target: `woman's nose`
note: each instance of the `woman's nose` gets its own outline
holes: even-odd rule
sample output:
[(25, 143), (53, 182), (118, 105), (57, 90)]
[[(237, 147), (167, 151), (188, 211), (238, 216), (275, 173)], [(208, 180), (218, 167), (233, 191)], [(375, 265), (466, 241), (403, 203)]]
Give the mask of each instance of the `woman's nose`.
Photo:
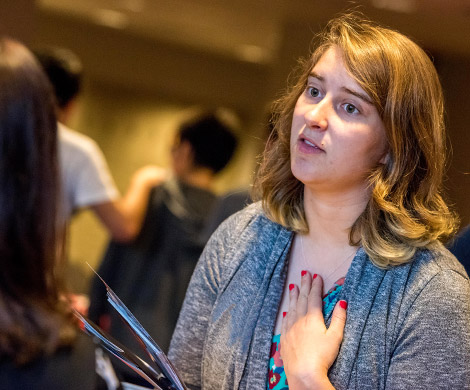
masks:
[(326, 130), (328, 126), (328, 114), (329, 110), (328, 103), (325, 99), (315, 104), (310, 105), (305, 113), (305, 121), (308, 127), (312, 129), (316, 129), (322, 131)]

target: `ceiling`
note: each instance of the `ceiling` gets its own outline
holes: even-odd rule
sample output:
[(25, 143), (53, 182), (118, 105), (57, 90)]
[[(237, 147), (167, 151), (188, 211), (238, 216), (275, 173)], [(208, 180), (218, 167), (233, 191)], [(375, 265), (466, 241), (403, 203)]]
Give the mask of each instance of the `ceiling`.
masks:
[(190, 47), (220, 55), (260, 64), (267, 64), (277, 60), (283, 40), (286, 28), (297, 23), (322, 24), (337, 12), (359, 5), (361, 10), (372, 17), (413, 36), (429, 48), (470, 54), (470, 21), (470, 0), (371, 0), (367, 1), (311, 0), (98, 0), (38, 0), (39, 7), (44, 12), (64, 15), (161, 42)]
[(287, 77), (299, 57), (307, 54), (313, 34), (326, 24), (335, 14), (348, 9), (358, 9), (382, 24), (396, 29), (412, 37), (435, 58), (436, 66), (441, 58), (470, 58), (470, 4), (470, 0), (365, 0), (361, 1), (329, 0), (36, 0), (38, 8), (36, 44), (40, 46), (44, 44), (68, 47), (77, 53), (82, 60), (89, 79), (135, 91), (145, 91), (171, 100), (189, 103), (199, 102), (206, 105), (225, 105), (249, 116), (258, 116), (265, 105), (285, 89)]

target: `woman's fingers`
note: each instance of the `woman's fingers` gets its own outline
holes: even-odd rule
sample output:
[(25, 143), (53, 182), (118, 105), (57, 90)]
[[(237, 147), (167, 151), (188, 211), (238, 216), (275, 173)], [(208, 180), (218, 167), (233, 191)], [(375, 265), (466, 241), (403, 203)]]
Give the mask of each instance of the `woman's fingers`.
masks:
[(299, 296), (299, 288), (294, 284), (290, 284), (289, 287), (289, 305), (288, 312), (286, 316), (287, 329), (290, 329), (297, 319), (297, 303)]
[[(293, 326), (297, 320), (307, 315), (311, 317), (314, 321), (318, 321), (324, 325), (322, 296), (323, 286), (323, 280), (319, 275), (315, 274), (311, 277), (308, 271), (302, 271), (300, 289), (294, 284), (289, 284), (289, 306), (288, 311), (284, 316), (281, 327), (281, 333), (284, 333)], [(327, 331), (340, 343), (342, 339), (346, 318), (347, 301), (339, 301), (334, 309), (330, 326)]]
[(312, 278), (312, 283), (310, 291), (308, 298), (308, 313), (313, 316), (318, 320), (324, 322), (322, 309), (323, 309), (322, 297), (323, 285), (323, 281), (320, 275), (314, 274)]
[(332, 317), (330, 325), (327, 331), (328, 336), (332, 337), (335, 342), (339, 345), (343, 338), (344, 329), (347, 316), (347, 302), (341, 299), (336, 305), (334, 310), (332, 314)]
[(312, 282), (312, 277), (308, 271), (301, 271), (301, 282), (298, 299), (297, 300), (297, 304), (296, 308), (297, 310), (296, 314), (297, 318), (304, 317), (307, 313), (309, 296), (311, 288)]
[(301, 271), (301, 283), (300, 288), (294, 284), (289, 284), (289, 307), (286, 321), (284, 321), (288, 329), (295, 323), (297, 319), (301, 318), (307, 315), (307, 314), (312, 315), (323, 322), (322, 307), (322, 297), (323, 283), (322, 279), (319, 275), (315, 274), (313, 276), (307, 271)]
[[(304, 388), (306, 378), (310, 385), (315, 381), (315, 376), (319, 375), (326, 378), (328, 370), (337, 358), (343, 335), (346, 318), (346, 311), (347, 305), (345, 301), (340, 301), (333, 311), (332, 320), (328, 329), (326, 328), (322, 311), (322, 300), (323, 282), (320, 276), (313, 277), (309, 280), (304, 279), (307, 273), (302, 275), (300, 289), (292, 283), (289, 293), (289, 309), (282, 322), (281, 339), (282, 350), (281, 355), (287, 377), (292, 388), (298, 386)], [(307, 290), (309, 295), (303, 296)], [(308, 308), (305, 310), (305, 303)]]
[(283, 312), (283, 317), (281, 325), (281, 338), (283, 338), (284, 334), (285, 336), (289, 328), (288, 327), (288, 323), (287, 312)]

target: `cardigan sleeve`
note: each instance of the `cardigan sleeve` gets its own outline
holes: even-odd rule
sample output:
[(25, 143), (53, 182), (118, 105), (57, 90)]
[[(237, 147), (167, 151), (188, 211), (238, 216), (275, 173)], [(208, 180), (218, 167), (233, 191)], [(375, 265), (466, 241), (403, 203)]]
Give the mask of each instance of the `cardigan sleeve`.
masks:
[(217, 289), (219, 278), (219, 274), (217, 265), (218, 249), (217, 251), (218, 244), (216, 240), (211, 240), (205, 249), (192, 276), (172, 339), (169, 354), (169, 358), (175, 365), (181, 374), (186, 385), (191, 388), (197, 389), (201, 387), (201, 372), (203, 345), (211, 313), (217, 294)]
[(222, 224), (209, 240), (203, 252), (193, 273), (170, 345), (169, 357), (180, 373), (186, 385), (191, 389), (200, 389), (202, 385), (203, 350), (207, 332), (210, 322), (212, 312), (222, 281), (222, 276), (231, 265), (222, 263), (228, 258), (227, 254), (233, 244), (232, 237), (235, 237), (240, 226), (239, 218), (233, 216)]
[(470, 284), (468, 278), (453, 270), (441, 270), (425, 285), (409, 308), (406, 318), (398, 331), (389, 368), (386, 384), (386, 390), (423, 389), (470, 389)]

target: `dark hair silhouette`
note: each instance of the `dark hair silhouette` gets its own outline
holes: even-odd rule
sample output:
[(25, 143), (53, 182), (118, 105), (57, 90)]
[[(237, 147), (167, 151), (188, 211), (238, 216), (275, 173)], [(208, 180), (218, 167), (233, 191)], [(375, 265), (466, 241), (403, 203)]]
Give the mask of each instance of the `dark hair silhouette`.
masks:
[(58, 247), (57, 242), (61, 242), (56, 224), (58, 188), (57, 161), (57, 134), (53, 95), (50, 85), (33, 55), (21, 43), (0, 37), (0, 360), (6, 358), (22, 364), (44, 353), (53, 352), (58, 346), (67, 344), (73, 340), (75, 333), (66, 305), (60, 298), (60, 283), (57, 270)]
[(74, 53), (67, 49), (61, 48), (49, 48), (35, 51), (35, 54), (53, 87), (59, 108), (64, 108), (71, 100), (77, 96), (81, 88), (82, 70), (82, 66), (80, 60)]
[(194, 161), (195, 165), (206, 167), (211, 169), (216, 173), (222, 170), (227, 164), (231, 158), (237, 145), (237, 140), (233, 134), (229, 125), (226, 124), (213, 113), (207, 113), (196, 117), (184, 123), (180, 127), (179, 132), (180, 140), (190, 142), (194, 153)]

